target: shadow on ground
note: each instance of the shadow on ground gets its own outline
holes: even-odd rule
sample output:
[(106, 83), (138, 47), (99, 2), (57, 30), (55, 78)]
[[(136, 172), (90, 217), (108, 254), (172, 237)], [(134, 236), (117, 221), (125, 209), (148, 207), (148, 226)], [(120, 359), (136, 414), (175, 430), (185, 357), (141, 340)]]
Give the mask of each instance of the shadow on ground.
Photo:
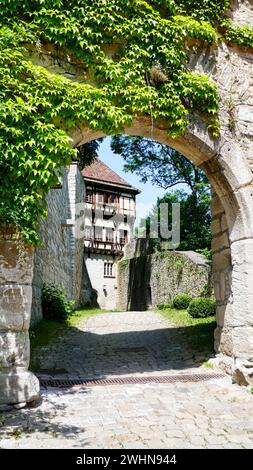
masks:
[[(4, 412), (0, 413), (0, 450), (2, 447), (2, 439), (5, 439), (4, 448), (8, 446), (8, 440), (13, 443), (13, 439), (17, 440), (17, 444), (25, 439), (33, 438), (37, 435), (34, 433), (44, 433), (40, 435), (49, 439), (54, 438), (56, 444), (58, 439), (64, 437), (68, 442), (68, 439), (72, 440), (78, 437), (81, 433), (85, 433), (86, 429), (81, 423), (70, 424), (66, 423), (65, 417), (69, 407), (69, 399), (73, 405), (74, 400), (79, 401), (78, 392), (76, 389), (68, 389), (67, 393), (68, 397), (64, 400), (64, 390), (50, 391), (47, 395), (47, 402), (46, 409), (41, 410), (40, 406), (43, 400), (43, 395), (36, 405), (28, 406), (24, 409), (10, 412)], [(89, 445), (88, 439), (83, 439), (78, 445)], [(83, 387), (81, 391), (82, 395), (91, 392)], [(55, 399), (59, 392), (62, 397), (61, 403)], [(43, 439), (37, 441), (37, 445), (43, 447)], [(12, 443), (10, 447), (16, 447)]]
[(33, 361), (39, 365), (36, 371), (38, 375), (64, 376), (68, 375), (82, 377), (103, 377), (115, 375), (172, 371), (199, 367), (205, 361), (213, 355), (213, 333), (215, 326), (215, 322), (208, 324), (183, 327), (162, 328), (140, 331), (133, 331), (105, 334), (99, 334), (71, 327), (67, 335), (53, 343), (36, 351)]

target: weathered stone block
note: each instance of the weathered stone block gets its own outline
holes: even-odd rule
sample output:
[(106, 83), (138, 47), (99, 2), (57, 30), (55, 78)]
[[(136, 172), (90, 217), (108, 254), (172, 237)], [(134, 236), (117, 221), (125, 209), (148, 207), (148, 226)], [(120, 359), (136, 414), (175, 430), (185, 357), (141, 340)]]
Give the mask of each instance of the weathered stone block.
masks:
[(222, 229), (221, 231), (221, 223), (220, 218), (216, 218), (212, 220), (211, 227), (211, 231), (213, 236), (215, 236), (221, 233)]
[(247, 105), (240, 105), (238, 111), (238, 115), (239, 121), (240, 121), (252, 124), (253, 120), (253, 108), (252, 108)]
[(232, 375), (232, 374), (234, 370), (234, 358), (220, 353), (213, 359), (212, 360), (213, 364), (218, 367), (226, 373), (230, 375)]
[(215, 217), (220, 215), (224, 213), (224, 207), (223, 207), (219, 197), (215, 194), (216, 195), (213, 195), (211, 203), (211, 207), (212, 217)]
[(253, 363), (253, 326), (251, 327), (247, 327), (243, 326), (241, 327), (237, 327), (233, 329), (233, 337), (234, 353), (235, 357), (240, 358), (241, 358), (252, 361), (252, 365)]
[(232, 299), (232, 289), (231, 285), (232, 283), (231, 279), (232, 271), (230, 267), (229, 269), (219, 272), (215, 272), (213, 275), (214, 292), (216, 300), (221, 303), (223, 304), (229, 300), (231, 301)]
[(242, 151), (239, 145), (236, 142), (230, 141), (224, 144), (220, 149), (221, 155), (220, 159), (221, 165), (223, 169), (224, 174), (231, 187), (234, 190), (238, 189), (251, 183), (253, 178), (252, 172), (243, 157)]
[(217, 327), (214, 332), (214, 349), (216, 353), (218, 353), (220, 348), (220, 341), (222, 329), (220, 326), (217, 326)]
[(218, 272), (226, 270), (231, 268), (232, 266), (231, 257), (231, 253), (230, 248), (228, 248), (224, 250), (213, 254), (212, 264), (212, 268), (213, 272)]
[(252, 307), (253, 303), (253, 293), (252, 289), (253, 283), (253, 240), (241, 240), (231, 245), (231, 251), (233, 262), (232, 287), (233, 297), (233, 319), (237, 325), (253, 326), (253, 311)]
[(13, 284), (15, 285), (0, 286), (0, 331), (9, 330), (28, 330), (30, 321), (32, 298), (32, 286), (22, 286)]
[(232, 194), (227, 194), (229, 195), (221, 197), (223, 205), (226, 209), (226, 213), (227, 221), (229, 229), (229, 237), (231, 243), (242, 239), (249, 238), (253, 238), (253, 184), (248, 186), (240, 189)]
[(240, 385), (245, 385), (243, 386), (252, 385), (253, 383), (253, 357), (249, 360), (242, 358), (236, 358), (234, 364), (232, 377), (233, 381), (239, 384)]
[(19, 403), (29, 402), (37, 400), (39, 397), (39, 382), (36, 376), (30, 372), (26, 371), (14, 371), (6, 373), (0, 372), (0, 404), (4, 404), (13, 405)]
[(220, 337), (219, 352), (227, 356), (233, 356), (234, 351), (233, 344), (233, 330), (229, 328), (222, 328)]
[(28, 368), (29, 364), (30, 354), (30, 346), (29, 337), (28, 333), (24, 332), (10, 332), (0, 332), (0, 370), (8, 370), (19, 367)]
[(226, 310), (226, 305), (222, 305), (224, 306), (218, 306), (216, 309), (216, 314), (217, 326), (222, 328), (224, 326), (224, 322)]
[(223, 234), (213, 237), (212, 242), (212, 249), (213, 253), (223, 250), (229, 247), (230, 245), (227, 232), (224, 232)]
[(223, 232), (227, 230), (228, 230), (228, 225), (227, 221), (226, 214), (223, 214), (221, 217), (221, 231)]
[(30, 247), (24, 246), (20, 240), (6, 239), (5, 234), (1, 234), (0, 239), (0, 284), (13, 283), (23, 284), (27, 284), (31, 283), (32, 279), (33, 259), (33, 249)]

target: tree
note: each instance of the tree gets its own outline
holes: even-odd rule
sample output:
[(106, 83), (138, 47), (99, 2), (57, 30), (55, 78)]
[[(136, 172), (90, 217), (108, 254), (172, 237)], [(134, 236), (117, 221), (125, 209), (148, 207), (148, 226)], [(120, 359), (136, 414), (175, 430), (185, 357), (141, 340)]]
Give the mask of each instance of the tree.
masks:
[(181, 203), (181, 241), (179, 249), (186, 250), (201, 250), (210, 249), (211, 236), (210, 229), (211, 216), (210, 211), (210, 185), (204, 172), (178, 152), (170, 147), (142, 137), (130, 137), (122, 135), (112, 137), (111, 147), (114, 152), (120, 154), (126, 162), (124, 168), (126, 172), (135, 172), (145, 184), (148, 180), (155, 185), (166, 190), (173, 188), (180, 184), (184, 184), (189, 192), (183, 190), (179, 190), (167, 192), (163, 198), (158, 200), (156, 205), (149, 215), (148, 220), (143, 220), (141, 224), (142, 229), (146, 224), (150, 227), (150, 220), (157, 217), (157, 213), (159, 213), (159, 204), (165, 202), (169, 203), (169, 220), (171, 220), (171, 203)]
[(210, 209), (210, 198), (208, 192), (202, 192), (196, 205), (196, 199), (194, 194), (189, 194), (182, 190), (177, 190), (165, 194), (163, 198), (157, 200), (157, 203), (150, 212), (147, 219), (142, 219), (140, 223), (140, 233), (147, 227), (147, 237), (153, 236), (150, 233), (150, 227), (154, 221), (159, 220), (159, 227), (161, 223), (159, 206), (160, 208), (160, 203), (168, 203), (168, 218), (169, 224), (171, 224), (172, 218), (172, 203), (180, 203), (181, 212), (180, 231), (180, 246), (176, 249), (183, 250), (192, 250), (202, 252), (209, 257), (210, 255), (211, 234), (210, 229), (211, 218)]
[(149, 180), (153, 184), (166, 190), (180, 184), (186, 184), (192, 193), (199, 190), (197, 189), (202, 187), (202, 183), (208, 184), (208, 181), (203, 171), (198, 168), (177, 151), (165, 145), (146, 138), (121, 135), (115, 135), (111, 141), (111, 147), (114, 153), (121, 155), (125, 161), (124, 170), (127, 172), (134, 172), (140, 177), (142, 182), (145, 183)]
[(94, 159), (98, 157), (98, 151), (103, 138), (98, 139), (90, 141), (78, 147), (78, 161), (81, 168), (82, 169), (86, 166), (90, 165), (94, 160)]

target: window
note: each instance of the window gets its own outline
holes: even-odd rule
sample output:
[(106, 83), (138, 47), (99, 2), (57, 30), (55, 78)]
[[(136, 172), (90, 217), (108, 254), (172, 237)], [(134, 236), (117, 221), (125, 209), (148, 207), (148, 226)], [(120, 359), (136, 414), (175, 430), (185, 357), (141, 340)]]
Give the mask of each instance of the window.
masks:
[(129, 211), (130, 207), (130, 198), (125, 196), (124, 199), (124, 209), (128, 211)]
[(103, 231), (102, 227), (98, 227), (100, 226), (96, 227), (95, 228), (95, 240), (98, 241), (102, 241), (103, 237)]
[(109, 204), (110, 200), (110, 194), (109, 193), (105, 193), (104, 198), (104, 202), (105, 204)]
[(114, 277), (113, 274), (113, 263), (106, 263), (108, 262), (104, 263), (104, 277)]
[(106, 241), (109, 242), (113, 242), (114, 240), (114, 233), (113, 229), (106, 229)]
[(126, 230), (119, 230), (119, 236), (120, 240), (119, 240), (121, 245), (126, 245), (124, 244), (128, 243), (128, 231)]
[(85, 227), (84, 230), (84, 239), (87, 240), (91, 240), (92, 238), (92, 228), (90, 227)]
[(97, 197), (98, 204), (103, 204), (104, 200), (104, 195), (102, 194), (98, 194)]
[(115, 204), (116, 199), (116, 195), (115, 194), (105, 193), (104, 196), (104, 203), (107, 204)]
[(88, 191), (87, 190), (86, 197), (86, 202), (88, 203), (92, 203), (93, 201), (93, 196), (92, 192)]

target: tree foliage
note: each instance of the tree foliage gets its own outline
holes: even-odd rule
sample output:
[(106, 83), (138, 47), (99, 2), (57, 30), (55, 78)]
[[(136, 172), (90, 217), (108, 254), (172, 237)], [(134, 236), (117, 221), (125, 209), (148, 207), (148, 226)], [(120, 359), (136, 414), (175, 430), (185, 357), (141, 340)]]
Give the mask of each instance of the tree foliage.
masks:
[[(164, 222), (164, 226), (167, 227), (167, 220), (169, 223), (169, 230), (172, 226), (172, 203), (179, 203), (180, 205), (181, 218), (180, 223), (180, 244), (177, 250), (190, 250), (208, 253), (211, 247), (211, 233), (210, 226), (211, 222), (210, 199), (210, 193), (207, 185), (204, 190), (197, 195), (194, 193), (187, 193), (184, 191), (179, 189), (166, 194), (164, 197), (158, 199), (156, 204), (151, 211), (147, 219), (140, 222), (140, 228), (147, 227), (147, 236), (153, 238), (152, 229), (153, 223), (157, 220), (159, 220), (159, 225)], [(161, 216), (159, 208), (161, 203), (168, 203), (168, 219), (166, 215), (166, 220), (161, 220)], [(160, 241), (164, 241), (161, 237), (159, 237)], [(158, 242), (159, 247), (159, 239)]]
[(202, 183), (209, 183), (204, 172), (196, 167), (191, 161), (187, 159), (181, 154), (172, 148), (149, 139), (141, 137), (136, 137), (121, 135), (112, 136), (111, 147), (114, 153), (121, 155), (125, 161), (124, 170), (128, 172), (133, 172), (137, 174), (143, 183), (149, 181), (155, 186), (161, 187), (166, 190), (180, 184), (186, 184), (191, 192), (197, 191), (202, 191)]
[(78, 154), (77, 156), (80, 167), (82, 169), (86, 166), (91, 164), (94, 160), (94, 159), (98, 157), (98, 152), (100, 145), (100, 144), (103, 139), (97, 139), (86, 143), (78, 147)]
[[(210, 192), (208, 186), (205, 186), (202, 191), (197, 194), (195, 193), (187, 193), (182, 190), (176, 190), (166, 194), (163, 198), (158, 198), (157, 203), (150, 212), (147, 219), (143, 219), (140, 223), (139, 234), (142, 230), (147, 229), (147, 236), (151, 238), (157, 234), (152, 234), (152, 227), (155, 226), (155, 221), (159, 219), (159, 227), (163, 222), (167, 228), (167, 220), (169, 221), (169, 229), (171, 229), (172, 215), (172, 203), (180, 203), (181, 218), (180, 227), (180, 244), (178, 248), (180, 250), (191, 250), (201, 252), (205, 254), (209, 253), (211, 245), (211, 236), (210, 225), (211, 221), (210, 204)], [(168, 219), (162, 220), (159, 208), (161, 203), (168, 203)], [(158, 240), (154, 239), (153, 245), (159, 248), (160, 242), (164, 240), (160, 236)]]
[[(129, 124), (137, 113), (147, 114), (151, 120), (162, 119), (167, 120), (168, 132), (174, 138), (186, 130), (188, 112), (196, 109), (211, 119), (213, 128), (217, 132), (218, 91), (215, 83), (206, 76), (191, 73), (187, 67), (186, 44), (189, 39), (214, 45), (219, 39), (219, 23), (229, 2), (222, 1), (130, 0), (0, 0), (0, 48), (1, 54), (0, 77), (0, 217), (9, 223), (15, 223), (20, 227), (26, 241), (33, 243), (37, 240), (38, 218), (45, 215), (45, 195), (56, 182), (62, 166), (67, 164), (77, 155), (68, 137), (76, 126), (82, 125), (109, 135), (122, 131)], [(74, 82), (63, 76), (51, 73), (29, 61), (29, 51), (36, 52), (38, 57), (44, 50), (59, 49), (67, 64), (72, 59), (89, 72), (87, 83)], [(153, 74), (160, 77), (158, 83), (151, 80), (154, 68), (160, 73)], [(109, 46), (113, 50), (112, 54), (105, 53)], [(226, 33), (226, 24), (223, 28)]]
[(160, 187), (166, 190), (182, 184), (189, 190), (187, 191), (180, 189), (166, 193), (163, 198), (158, 199), (157, 203), (151, 211), (147, 219), (141, 221), (139, 230), (141, 234), (147, 226), (149, 238), (153, 236), (151, 227), (153, 222), (159, 219), (159, 227), (161, 223), (160, 203), (168, 203), (168, 220), (172, 221), (172, 203), (180, 203), (181, 209), (180, 244), (179, 249), (184, 250), (210, 250), (211, 238), (210, 225), (211, 221), (210, 208), (210, 185), (203, 170), (196, 167), (192, 162), (187, 159), (177, 151), (165, 145), (146, 138), (121, 135), (117, 135), (112, 138), (111, 143), (111, 147), (114, 152), (122, 156), (125, 161), (124, 170), (136, 173), (140, 178), (143, 183), (150, 182), (155, 186)]

